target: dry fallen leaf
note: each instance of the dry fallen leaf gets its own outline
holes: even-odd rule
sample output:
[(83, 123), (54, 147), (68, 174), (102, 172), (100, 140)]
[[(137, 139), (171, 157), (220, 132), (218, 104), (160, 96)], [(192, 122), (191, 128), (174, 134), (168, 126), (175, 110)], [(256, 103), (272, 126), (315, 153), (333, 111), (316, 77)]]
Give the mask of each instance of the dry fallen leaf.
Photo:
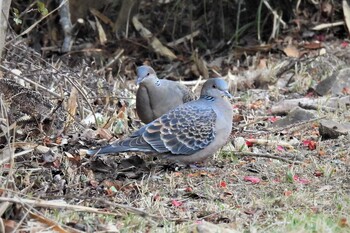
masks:
[(319, 49), (323, 48), (323, 44), (319, 42), (313, 42), (309, 43), (305, 43), (303, 47), (306, 49)]
[(113, 137), (110, 131), (110, 130), (102, 128), (100, 128), (96, 131), (99, 133), (97, 133), (100, 137), (100, 138), (109, 140)]
[(252, 176), (245, 176), (244, 179), (244, 181), (248, 181), (252, 183), (253, 184), (261, 183), (259, 182), (261, 181), (260, 178)]
[(267, 68), (267, 59), (260, 59), (259, 63), (257, 67), (257, 69), (263, 69)]
[(46, 225), (51, 227), (51, 228), (57, 232), (62, 233), (68, 233), (68, 231), (67, 231), (57, 223), (54, 221), (42, 215), (38, 215), (34, 213), (30, 213), (31, 218), (35, 219), (40, 222)]
[(299, 50), (294, 46), (293, 45), (289, 45), (285, 48), (284, 48), (283, 52), (284, 50), (284, 52), (288, 57), (292, 57), (299, 58), (300, 54)]
[(172, 200), (172, 205), (176, 207), (182, 206), (184, 204), (180, 201), (174, 200)]
[(67, 102), (67, 109), (69, 114), (68, 114), (66, 122), (66, 127), (68, 127), (71, 123), (75, 121), (75, 118), (77, 110), (78, 105), (77, 101), (78, 97), (78, 92), (76, 88), (74, 87), (73, 87), (70, 94), (69, 98)]
[(12, 220), (0, 219), (1, 222), (2, 220), (5, 227), (5, 232), (14, 232), (17, 227), (18, 223), (17, 222)]
[(324, 1), (321, 5), (322, 13), (328, 17), (330, 17), (330, 16), (333, 12), (333, 6), (330, 2)]

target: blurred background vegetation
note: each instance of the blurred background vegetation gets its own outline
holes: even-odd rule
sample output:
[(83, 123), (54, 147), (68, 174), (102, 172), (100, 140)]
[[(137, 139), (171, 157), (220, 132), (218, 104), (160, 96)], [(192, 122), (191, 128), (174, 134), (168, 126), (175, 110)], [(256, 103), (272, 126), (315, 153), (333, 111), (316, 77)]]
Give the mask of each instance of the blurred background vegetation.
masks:
[[(196, 49), (202, 54), (214, 53), (240, 46), (247, 46), (268, 43), (279, 38), (284, 35), (303, 36), (312, 27), (320, 23), (337, 21), (343, 18), (340, 1), (284, 0), (194, 0), (190, 1), (184, 0), (158, 0), (146, 1), (136, 0), (122, 1), (102, 0), (98, 1), (90, 0), (70, 0), (68, 4), (71, 22), (71, 33), (74, 38), (72, 46), (88, 41), (97, 46), (117, 46), (132, 50), (149, 46), (139, 35), (132, 23), (132, 17), (138, 15), (140, 22), (156, 37), (165, 45), (185, 36), (193, 36), (188, 40), (171, 46), (177, 56), (186, 54)], [(22, 33), (50, 12), (57, 8), (63, 1), (33, 1), (13, 0), (11, 5), (9, 23), (16, 34)], [(27, 34), (29, 45), (42, 52), (42, 47), (57, 46), (55, 50), (44, 49), (47, 53), (60, 51), (65, 34), (62, 28), (62, 6), (60, 9), (54, 12), (44, 19)], [(97, 23), (101, 25), (106, 36), (106, 41), (100, 41)], [(343, 36), (347, 35), (344, 28), (333, 28), (334, 32)]]

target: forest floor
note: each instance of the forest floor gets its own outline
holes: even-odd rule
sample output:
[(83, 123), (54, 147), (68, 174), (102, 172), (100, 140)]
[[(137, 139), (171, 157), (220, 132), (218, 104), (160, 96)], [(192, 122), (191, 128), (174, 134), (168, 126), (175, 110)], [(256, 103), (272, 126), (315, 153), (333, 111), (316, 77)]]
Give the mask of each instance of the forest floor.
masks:
[[(282, 123), (275, 127), (276, 122), (287, 117), (291, 109), (287, 109), (284, 114), (273, 113), (272, 108), (287, 99), (307, 98), (316, 100), (321, 98), (310, 91), (320, 80), (320, 76), (328, 76), (329, 72), (321, 72), (319, 68), (311, 67), (310, 60), (302, 61), (281, 54), (267, 55), (253, 65), (247, 64), (244, 70), (236, 67), (229, 53), (220, 58), (222, 68), (220, 74), (230, 83), (235, 99), (231, 101), (235, 114), (232, 137), (226, 146), (205, 164), (189, 167), (173, 164), (139, 153), (124, 153), (116, 155), (90, 157), (83, 153), (86, 149), (102, 145), (126, 136), (142, 125), (135, 114), (135, 63), (125, 58), (113, 69), (101, 69), (96, 66), (96, 60), (78, 56), (68, 55), (51, 60), (45, 60), (37, 53), (26, 47), (25, 43), (18, 42), (9, 48), (2, 64), (2, 76), (22, 84), (39, 94), (21, 90), (27, 97), (19, 102), (15, 102), (16, 107), (7, 104), (16, 94), (14, 90), (2, 90), (1, 135), (2, 151), (0, 159), (0, 211), (2, 215), (1, 228), (9, 232), (130, 232), (350, 232), (350, 136), (346, 134), (325, 141), (320, 135), (320, 119), (329, 119), (344, 123), (349, 120), (349, 107), (340, 105), (329, 111), (321, 103), (313, 110), (309, 110), (316, 118), (296, 123)], [(154, 62), (159, 77), (168, 76), (176, 80), (181, 80), (198, 94), (201, 84), (198, 79), (188, 80), (183, 78), (192, 68), (187, 64), (176, 63), (174, 67)], [(50, 129), (45, 131), (46, 122), (31, 122), (18, 120), (16, 125), (8, 121), (8, 115), (15, 116), (19, 112), (32, 116), (36, 114), (49, 116)], [(335, 52), (349, 53), (350, 49), (337, 41), (323, 45), (330, 57), (339, 60), (343, 68), (349, 62)], [(312, 61), (326, 55), (310, 52), (309, 56)], [(293, 80), (281, 88), (276, 83), (281, 79)], [(285, 73), (277, 73), (287, 66), (293, 78)], [(42, 98), (51, 102), (48, 108), (38, 107), (45, 104)], [(214, 61), (206, 61), (213, 66)]]

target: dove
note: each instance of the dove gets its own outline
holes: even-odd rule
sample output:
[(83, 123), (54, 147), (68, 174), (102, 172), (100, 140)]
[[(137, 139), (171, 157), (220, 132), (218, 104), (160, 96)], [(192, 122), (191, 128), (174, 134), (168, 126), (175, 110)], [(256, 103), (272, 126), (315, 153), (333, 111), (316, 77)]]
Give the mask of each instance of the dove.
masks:
[(87, 154), (91, 155), (96, 154), (105, 154), (125, 152), (142, 152), (160, 155), (162, 158), (185, 164), (191, 164), (204, 161), (225, 145), (230, 135), (232, 128), (233, 110), (229, 100), (224, 96), (231, 97), (228, 91), (228, 85), (222, 78), (213, 78), (206, 81), (201, 90), (201, 95), (199, 99), (184, 104), (176, 107), (153, 121), (142, 127), (127, 138), (116, 141), (111, 144), (99, 149), (88, 150)]
[(184, 103), (194, 100), (195, 98), (192, 92), (185, 86), (177, 82), (158, 78), (153, 68), (149, 66), (144, 65), (137, 68), (137, 83), (139, 87), (136, 94), (136, 110), (139, 117), (143, 123), (147, 124), (161, 116), (166, 113), (170, 110)]

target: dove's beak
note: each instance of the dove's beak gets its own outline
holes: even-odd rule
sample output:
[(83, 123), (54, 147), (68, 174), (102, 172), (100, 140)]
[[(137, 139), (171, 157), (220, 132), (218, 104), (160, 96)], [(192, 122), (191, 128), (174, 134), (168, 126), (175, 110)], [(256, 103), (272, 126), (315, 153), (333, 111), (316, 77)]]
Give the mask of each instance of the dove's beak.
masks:
[(137, 77), (136, 84), (137, 85), (138, 85), (142, 82), (143, 78), (141, 77)]
[(223, 96), (227, 96), (230, 100), (231, 99), (233, 98), (231, 94), (227, 91), (223, 91)]

